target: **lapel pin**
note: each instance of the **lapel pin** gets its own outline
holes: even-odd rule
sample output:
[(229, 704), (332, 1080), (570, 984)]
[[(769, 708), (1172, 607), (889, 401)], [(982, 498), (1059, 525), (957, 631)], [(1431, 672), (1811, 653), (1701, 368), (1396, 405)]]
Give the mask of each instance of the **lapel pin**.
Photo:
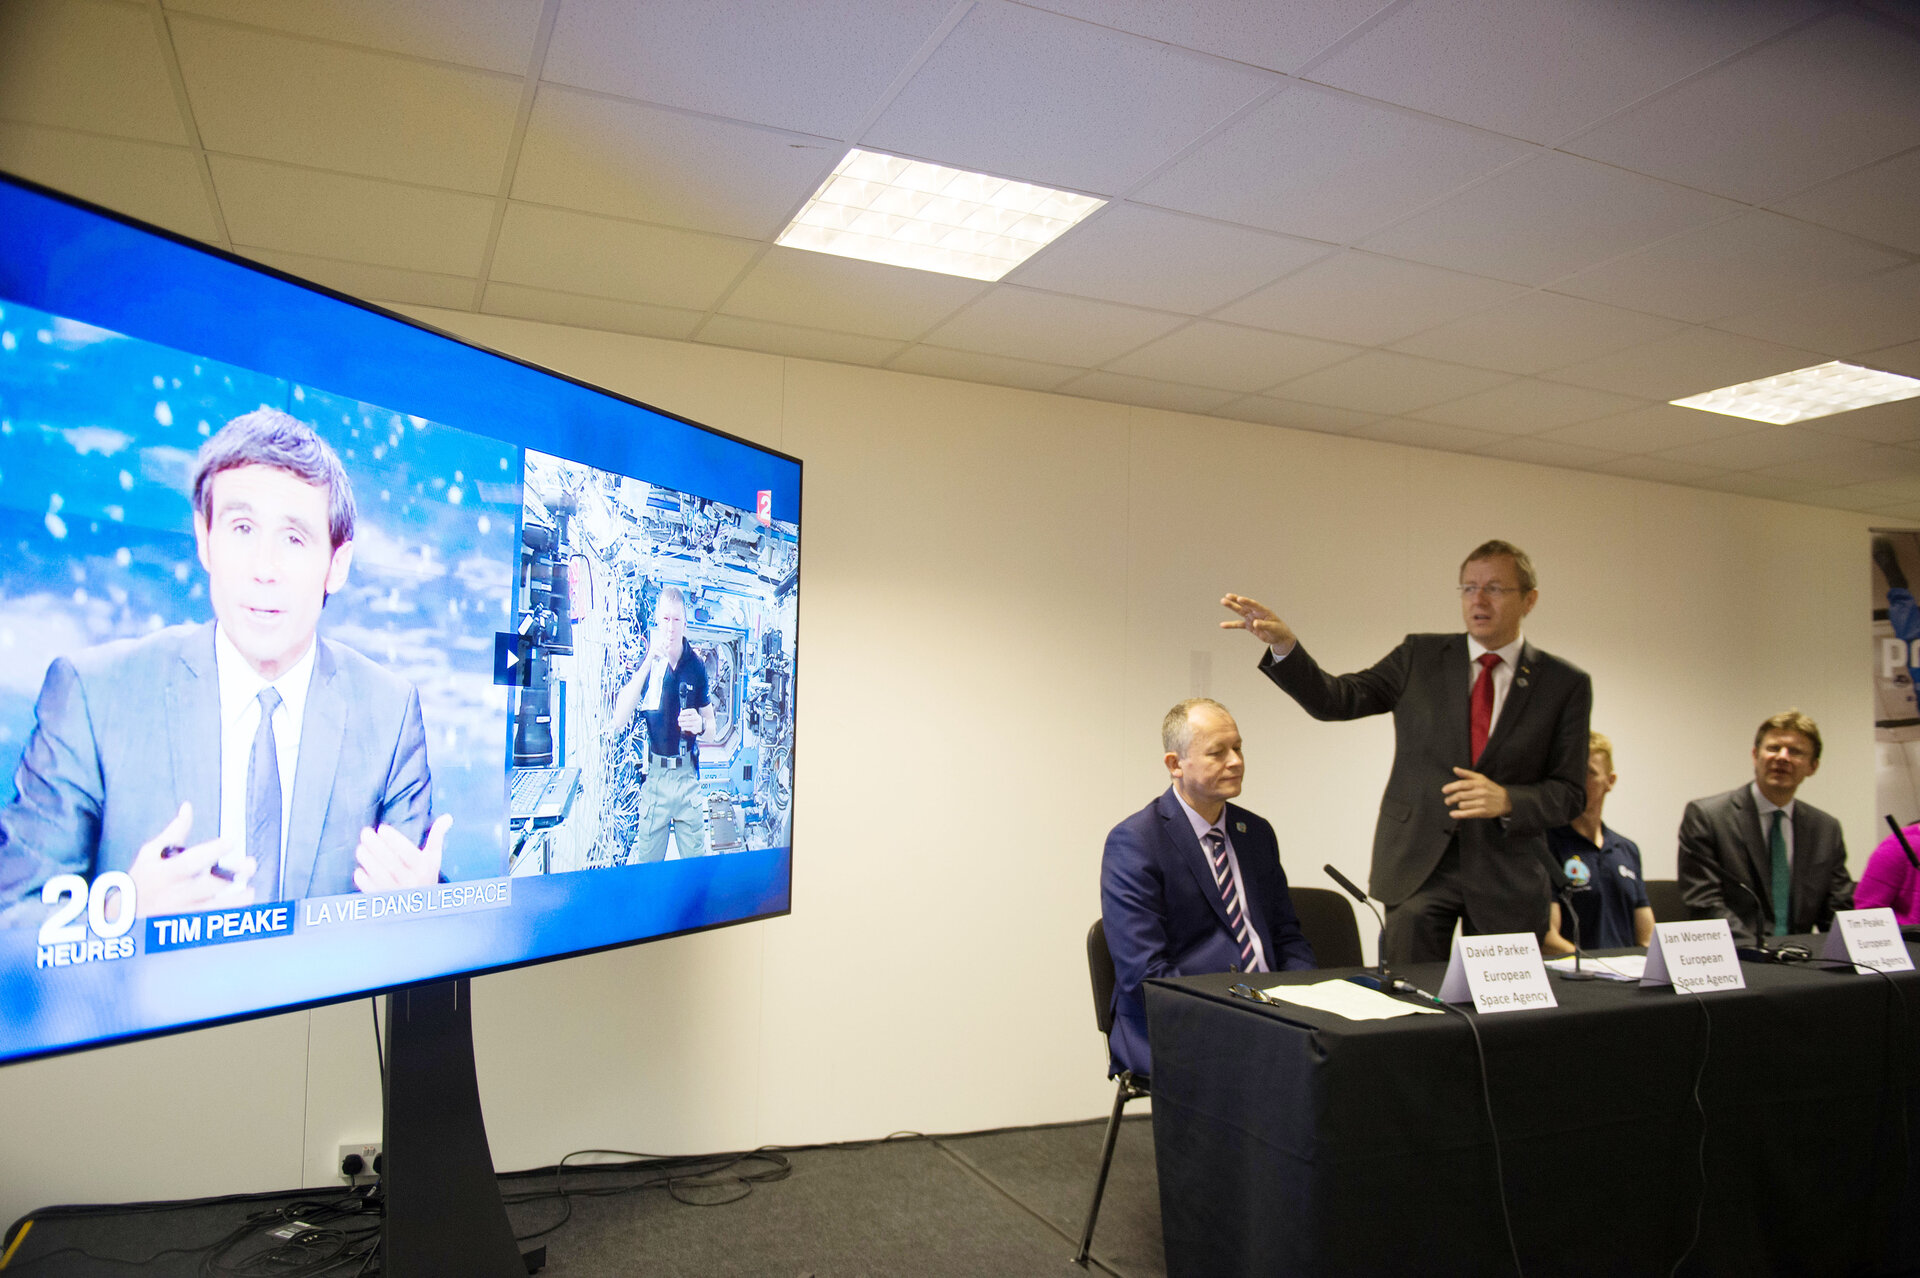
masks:
[(1521, 687), (1529, 687), (1527, 678), (1523, 676), (1516, 679), (1516, 684)]
[(1243, 834), (1247, 832), (1247, 828), (1245, 822), (1235, 822), (1235, 832)]

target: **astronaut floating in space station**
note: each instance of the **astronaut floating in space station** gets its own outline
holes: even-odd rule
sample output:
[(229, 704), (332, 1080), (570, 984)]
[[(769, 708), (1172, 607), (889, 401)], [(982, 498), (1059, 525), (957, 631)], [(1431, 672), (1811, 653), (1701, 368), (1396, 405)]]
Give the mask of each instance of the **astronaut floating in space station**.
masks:
[(531, 451), (525, 453), (524, 506), (515, 623), (522, 648), (512, 716), (511, 873), (522, 875), (656, 862), (786, 845), (790, 839), (798, 541), (796, 526), (744, 509)]

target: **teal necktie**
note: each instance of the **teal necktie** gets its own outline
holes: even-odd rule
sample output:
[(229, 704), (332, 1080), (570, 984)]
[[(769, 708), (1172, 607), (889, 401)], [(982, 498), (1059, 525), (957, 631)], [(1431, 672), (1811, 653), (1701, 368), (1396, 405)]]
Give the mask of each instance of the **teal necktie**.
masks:
[(1777, 808), (1772, 814), (1770, 837), (1772, 868), (1773, 936), (1787, 935), (1789, 928), (1789, 907), (1791, 887), (1791, 878), (1783, 820), (1785, 813)]

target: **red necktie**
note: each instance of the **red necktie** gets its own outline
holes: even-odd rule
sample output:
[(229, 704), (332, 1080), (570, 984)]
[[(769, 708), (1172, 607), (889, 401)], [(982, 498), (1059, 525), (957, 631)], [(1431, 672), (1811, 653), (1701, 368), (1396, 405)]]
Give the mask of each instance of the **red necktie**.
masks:
[(1472, 689), (1470, 710), (1471, 759), (1477, 763), (1486, 745), (1492, 721), (1494, 696), (1493, 669), (1502, 659), (1498, 653), (1488, 651), (1478, 658), (1481, 670)]

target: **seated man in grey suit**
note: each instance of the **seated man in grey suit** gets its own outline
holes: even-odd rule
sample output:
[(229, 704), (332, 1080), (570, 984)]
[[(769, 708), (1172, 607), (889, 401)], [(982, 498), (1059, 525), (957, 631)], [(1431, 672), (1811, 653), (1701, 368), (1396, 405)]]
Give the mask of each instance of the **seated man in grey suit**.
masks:
[(335, 453), (306, 423), (264, 407), (230, 421), (201, 448), (192, 488), (194, 532), (215, 620), (91, 647), (51, 662), (35, 707), (36, 725), (15, 776), (16, 796), (0, 813), (0, 903), (8, 923), (38, 923), (42, 885), (54, 875), (125, 871), (134, 882), (137, 913), (157, 915), (435, 883), (450, 815), (431, 821), (431, 785), (418, 694), (412, 685), (352, 650), (315, 634), (325, 599), (345, 584), (352, 558), (355, 506), (347, 478)]
[(1815, 721), (1795, 709), (1765, 719), (1756, 732), (1752, 754), (1755, 780), (1732, 791), (1688, 803), (1679, 829), (1678, 878), (1683, 897), (1695, 918), (1727, 918), (1737, 945), (1754, 947), (1763, 937), (1830, 928), (1835, 911), (1852, 908), (1854, 884), (1848, 871), (1842, 830), (1836, 818), (1796, 798), (1798, 787), (1818, 770), (1822, 741)]

